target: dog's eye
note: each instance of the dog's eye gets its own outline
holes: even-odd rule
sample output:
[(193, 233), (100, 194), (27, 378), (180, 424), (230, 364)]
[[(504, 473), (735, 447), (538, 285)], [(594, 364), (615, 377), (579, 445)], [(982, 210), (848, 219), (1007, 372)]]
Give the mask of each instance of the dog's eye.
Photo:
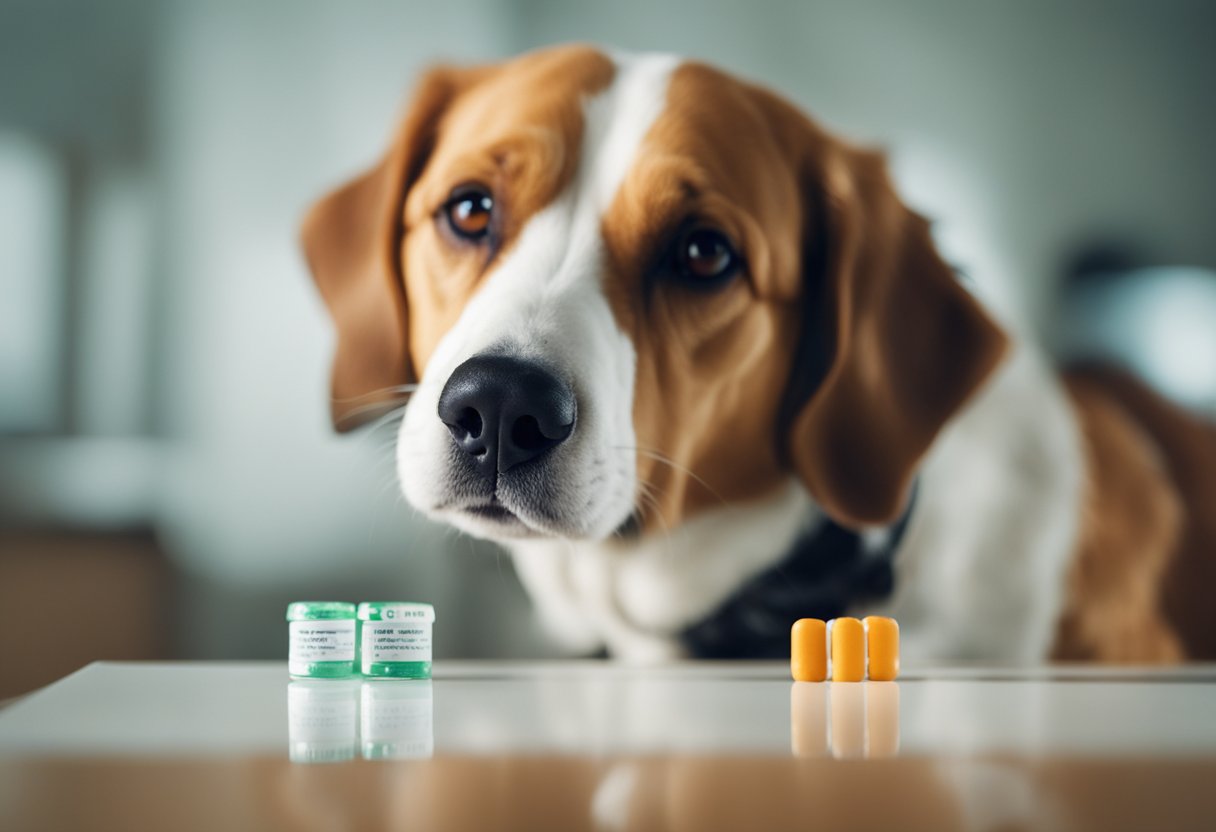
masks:
[(460, 237), (472, 241), (480, 240), (487, 234), (490, 228), (494, 204), (493, 197), (485, 187), (473, 185), (457, 189), (443, 207), (443, 213), (452, 231)]
[(676, 264), (679, 274), (691, 283), (707, 286), (717, 284), (734, 275), (740, 266), (740, 258), (728, 238), (722, 233), (712, 228), (693, 228), (682, 237), (676, 251)]

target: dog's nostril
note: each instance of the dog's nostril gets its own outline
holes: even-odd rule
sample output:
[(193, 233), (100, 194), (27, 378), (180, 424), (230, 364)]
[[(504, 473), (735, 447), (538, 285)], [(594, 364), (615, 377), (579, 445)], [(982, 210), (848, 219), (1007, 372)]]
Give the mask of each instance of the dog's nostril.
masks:
[(471, 438), (476, 439), (480, 437), (483, 430), (483, 421), (479, 412), (472, 408), (465, 408), (454, 423), (467, 434)]
[(517, 419), (512, 427), (511, 440), (515, 446), (523, 450), (539, 450), (552, 442), (542, 432), (536, 418), (532, 416), (524, 416)]

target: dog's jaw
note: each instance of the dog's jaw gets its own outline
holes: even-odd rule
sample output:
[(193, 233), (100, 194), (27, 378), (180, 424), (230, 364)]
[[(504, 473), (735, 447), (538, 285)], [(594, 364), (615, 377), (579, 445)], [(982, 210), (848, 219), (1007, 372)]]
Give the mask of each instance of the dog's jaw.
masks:
[[(666, 56), (616, 57), (617, 73), (609, 87), (587, 101), (578, 172), (562, 194), (528, 221), (516, 242), (467, 305), (454, 327), (443, 337), (429, 361), (398, 433), (397, 460), (400, 482), (407, 500), (421, 511), (473, 535), (493, 539), (544, 537), (591, 540), (605, 539), (629, 521), (637, 504), (636, 443), (632, 420), (635, 361), (634, 347), (615, 319), (602, 287), (606, 266), (600, 222), (627, 173), (647, 130), (663, 109), (668, 81), (677, 60)], [(492, 487), (471, 478), (436, 412), (440, 393), (451, 372), (464, 360), (487, 351), (538, 361), (553, 369), (576, 391), (579, 418), (570, 440), (517, 470), (502, 473)]]

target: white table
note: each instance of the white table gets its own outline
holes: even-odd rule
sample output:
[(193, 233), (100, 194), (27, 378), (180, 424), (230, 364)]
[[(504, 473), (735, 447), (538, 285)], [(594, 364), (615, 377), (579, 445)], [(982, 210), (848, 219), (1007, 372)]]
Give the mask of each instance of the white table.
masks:
[(94, 664), (0, 711), (0, 829), (350, 829), (373, 828), (670, 829), (802, 829), (814, 824), (892, 829), (1216, 829), (1216, 666), (1157, 671), (1143, 669), (935, 670), (909, 673), (897, 683), (792, 684), (782, 664), (687, 664), (661, 668), (633, 668), (606, 663), (508, 664), (438, 663), (434, 682), (289, 682), (283, 664)]

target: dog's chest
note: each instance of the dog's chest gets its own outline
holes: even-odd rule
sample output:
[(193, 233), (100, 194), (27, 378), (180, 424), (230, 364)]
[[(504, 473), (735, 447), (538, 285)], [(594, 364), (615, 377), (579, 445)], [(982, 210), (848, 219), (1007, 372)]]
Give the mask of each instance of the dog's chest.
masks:
[(551, 633), (572, 649), (592, 651), (606, 644), (614, 654), (640, 657), (678, 655), (684, 652), (676, 637), (684, 629), (704, 619), (751, 578), (781, 560), (808, 524), (816, 521), (817, 513), (803, 489), (792, 481), (775, 493), (753, 503), (728, 506), (687, 523), (672, 532), (640, 540), (587, 544), (565, 541), (527, 541), (511, 545), (517, 570)]

